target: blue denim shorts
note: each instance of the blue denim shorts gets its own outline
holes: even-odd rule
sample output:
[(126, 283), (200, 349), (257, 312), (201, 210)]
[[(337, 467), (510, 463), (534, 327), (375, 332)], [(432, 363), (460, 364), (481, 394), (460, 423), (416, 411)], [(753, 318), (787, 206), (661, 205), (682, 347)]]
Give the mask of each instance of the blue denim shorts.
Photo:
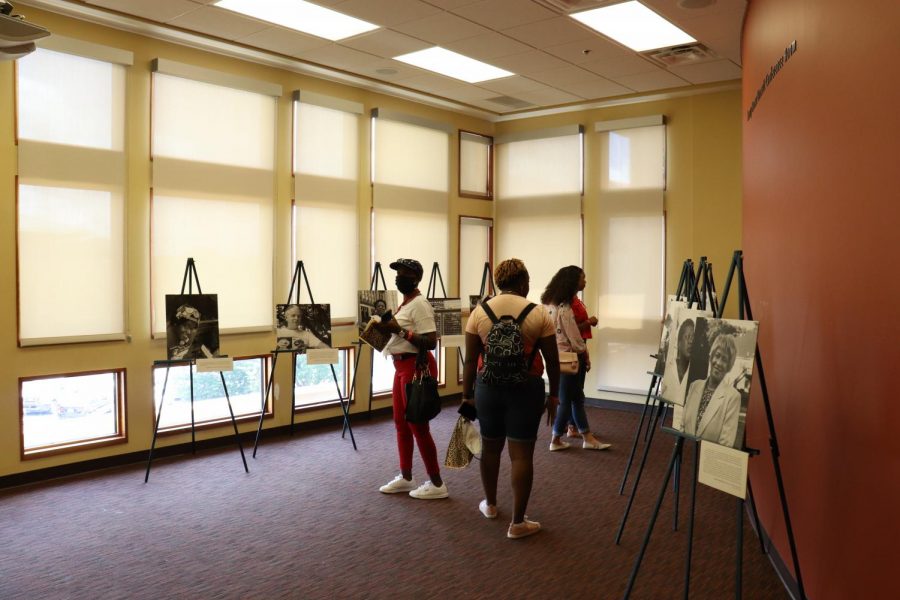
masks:
[(490, 386), (476, 379), (475, 392), (475, 399), (481, 434), (485, 439), (498, 439), (507, 438), (514, 441), (535, 441), (544, 409), (544, 380), (538, 377), (529, 377), (524, 383), (508, 386)]

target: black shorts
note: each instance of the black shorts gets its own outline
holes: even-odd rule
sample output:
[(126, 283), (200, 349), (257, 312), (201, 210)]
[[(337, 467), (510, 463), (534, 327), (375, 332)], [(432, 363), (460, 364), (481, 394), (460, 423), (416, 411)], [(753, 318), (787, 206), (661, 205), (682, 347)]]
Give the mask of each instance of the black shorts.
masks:
[(481, 434), (485, 439), (498, 439), (507, 438), (514, 441), (532, 441), (536, 440), (545, 401), (544, 382), (542, 378), (530, 376), (524, 383), (508, 386), (490, 386), (476, 379), (475, 392), (475, 399)]

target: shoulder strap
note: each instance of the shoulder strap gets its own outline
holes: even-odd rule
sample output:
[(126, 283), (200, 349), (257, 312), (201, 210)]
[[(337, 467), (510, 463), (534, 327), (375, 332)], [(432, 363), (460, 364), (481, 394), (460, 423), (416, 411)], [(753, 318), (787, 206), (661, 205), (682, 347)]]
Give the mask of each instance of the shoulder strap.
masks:
[(483, 309), (488, 317), (491, 321), (491, 322), (496, 324), (500, 320), (496, 316), (494, 312), (489, 307), (486, 300), (482, 300), (480, 304)]
[(522, 311), (516, 319), (516, 322), (520, 325), (522, 324), (530, 312), (536, 307), (536, 303), (529, 303)]

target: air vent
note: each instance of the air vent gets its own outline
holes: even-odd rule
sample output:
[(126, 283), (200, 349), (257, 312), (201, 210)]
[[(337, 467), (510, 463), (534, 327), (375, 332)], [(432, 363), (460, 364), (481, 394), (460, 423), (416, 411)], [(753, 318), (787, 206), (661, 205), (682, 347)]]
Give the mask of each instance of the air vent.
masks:
[(694, 44), (683, 45), (662, 49), (653, 50), (640, 53), (644, 56), (665, 67), (677, 66), (700, 63), (712, 60), (719, 58), (712, 50), (700, 43), (692, 43)]
[(531, 107), (535, 105), (526, 101), (509, 96), (499, 96), (491, 98), (487, 98), (486, 101), (501, 105), (510, 108), (518, 109)]

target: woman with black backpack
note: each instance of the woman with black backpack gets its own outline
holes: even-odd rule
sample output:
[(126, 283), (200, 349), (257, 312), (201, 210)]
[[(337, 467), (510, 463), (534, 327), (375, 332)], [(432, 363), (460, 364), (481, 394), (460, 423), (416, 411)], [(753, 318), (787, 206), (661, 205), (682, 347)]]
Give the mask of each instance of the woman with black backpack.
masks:
[[(521, 260), (510, 259), (498, 264), (494, 276), (500, 294), (479, 304), (470, 314), (466, 328), (466, 356), (463, 375), (463, 403), (476, 406), (482, 439), (481, 477), (485, 495), (478, 508), (487, 519), (497, 519), (497, 487), (502, 450), (508, 438), (513, 496), (513, 514), (507, 533), (507, 538), (516, 539), (538, 533), (541, 524), (524, 518), (533, 482), (533, 452), (541, 417), (546, 406), (549, 422), (553, 419), (558, 401), (559, 362), (553, 325), (541, 306), (529, 302), (526, 297), (529, 291), (529, 274)], [(545, 363), (550, 384), (549, 398), (545, 401), (543, 374)]]

